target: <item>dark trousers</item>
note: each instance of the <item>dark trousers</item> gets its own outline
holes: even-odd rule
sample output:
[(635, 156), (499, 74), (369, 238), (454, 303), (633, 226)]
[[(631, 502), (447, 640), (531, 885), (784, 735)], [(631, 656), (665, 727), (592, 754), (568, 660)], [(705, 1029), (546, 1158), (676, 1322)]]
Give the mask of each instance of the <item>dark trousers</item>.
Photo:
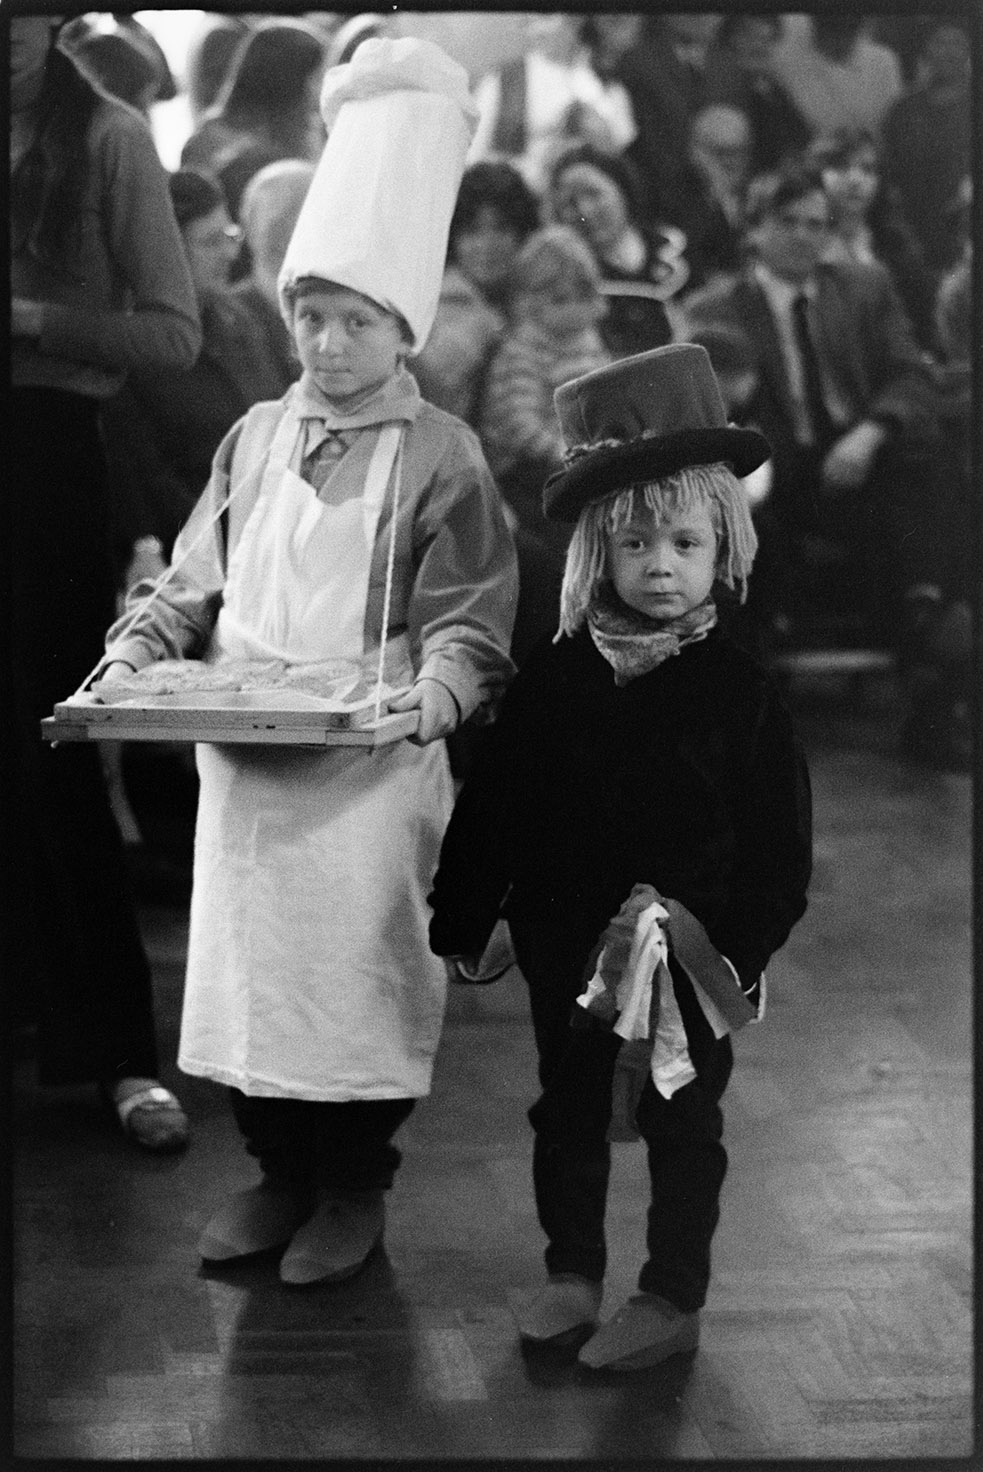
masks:
[[(538, 1217), (547, 1237), (545, 1260), (548, 1273), (572, 1272), (596, 1282), (603, 1280), (607, 1256), (604, 1223), (611, 1158), (606, 1133), (610, 1118), (613, 1069), (620, 1042), (606, 1027), (570, 1028), (570, 1012), (585, 983), (585, 968), (594, 938), (513, 921), (511, 927), (518, 964), (528, 983), (543, 1093), (528, 1113), (534, 1129), (533, 1176)], [(697, 1078), (666, 1101), (647, 1079), (635, 1116), (646, 1149), (650, 1187), (646, 1234), (647, 1255), (637, 1280), (641, 1291), (659, 1293), (685, 1311), (694, 1311), (704, 1304), (710, 1277), (710, 1245), (719, 1217), (719, 1198), (727, 1166), (720, 1101), (733, 1064), (729, 1039), (715, 1040), (688, 985), (677, 985), (677, 997), (687, 1028)]]
[(98, 747), (70, 744), (53, 748), (41, 739), (39, 723), (57, 703), (72, 694), (98, 660), (116, 606), (109, 542), (105, 462), (95, 401), (57, 390), (14, 388), (10, 395), (6, 551), (9, 600), (3, 709), (4, 813), (2, 866), (6, 877), (4, 964), (9, 1013), (20, 1025), (38, 1024), (38, 1073), (42, 1084), (65, 1084), (129, 1075), (157, 1076), (158, 1068), (150, 972), (130, 891), (120, 836), (109, 805)]
[(402, 1154), (392, 1143), (392, 1137), (416, 1104), (413, 1098), (327, 1102), (248, 1096), (236, 1089), (230, 1089), (233, 1110), (249, 1154), (257, 1158), (265, 1175), (297, 1186), (315, 1186), (345, 1191), (364, 1191), (391, 1188)]

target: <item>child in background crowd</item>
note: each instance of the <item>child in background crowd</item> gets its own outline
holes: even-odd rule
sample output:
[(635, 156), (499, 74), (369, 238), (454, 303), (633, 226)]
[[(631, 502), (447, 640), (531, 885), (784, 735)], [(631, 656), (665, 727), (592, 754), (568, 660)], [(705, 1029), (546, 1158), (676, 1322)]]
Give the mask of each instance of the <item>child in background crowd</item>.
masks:
[[(805, 909), (811, 857), (809, 780), (788, 711), (764, 671), (717, 628), (714, 587), (746, 585), (757, 542), (739, 480), (767, 457), (768, 444), (757, 431), (729, 426), (705, 349), (678, 343), (626, 360), (561, 387), (555, 404), (569, 449), (565, 467), (546, 482), (545, 513), (575, 527), (566, 560), (558, 635), (530, 654), (510, 688), (480, 760), (463, 786), (447, 831), (432, 893), (431, 946), (449, 961), (456, 979), (469, 981), (500, 914), (505, 916), (530, 996), (543, 1093), (532, 1109), (534, 1189), (546, 1246), (547, 1283), (520, 1312), (520, 1336), (532, 1346), (579, 1346), (583, 1364), (624, 1371), (695, 1347), (710, 1275), (710, 1248), (726, 1166), (720, 1100), (733, 1064), (728, 1031), (763, 1013), (765, 966)], [(651, 1184), (645, 1259), (635, 1296), (596, 1333), (606, 1264), (604, 1223), (611, 1140), (639, 1137), (646, 1143)]]
[[(199, 1249), (207, 1261), (227, 1261), (289, 1244), (279, 1271), (290, 1284), (337, 1280), (355, 1273), (383, 1235), (383, 1198), (401, 1158), (391, 1138), (428, 1087), (444, 1008), (446, 969), (427, 952), (425, 895), (452, 802), (444, 736), (496, 697), (513, 670), (507, 653), (516, 593), (515, 553), (476, 435), (459, 420), (423, 401), (404, 360), (424, 343), (436, 309), (449, 222), (471, 127), (466, 73), (429, 42), (371, 40), (326, 78), (321, 107), (331, 135), (299, 216), (281, 273), (281, 295), (303, 376), (280, 401), (258, 404), (233, 427), (216, 454), (212, 477), (174, 549), (175, 574), (129, 631), (110, 630), (105, 674), (173, 655), (309, 661), (378, 659), (390, 591), (385, 680), (412, 686), (389, 709), (420, 711), (416, 737), (376, 749), (198, 746), (200, 795), (180, 1067), (229, 1086), (239, 1128), (263, 1172), (260, 1183), (237, 1194), (207, 1223)], [(398, 258), (387, 245), (397, 235), (405, 249)]]
[(542, 633), (552, 630), (566, 541), (565, 529), (547, 522), (541, 511), (542, 488), (546, 478), (562, 464), (563, 442), (552, 401), (556, 386), (611, 361), (596, 327), (605, 310), (598, 269), (588, 245), (568, 226), (550, 225), (530, 234), (514, 265), (511, 320), (487, 371), (480, 426), (482, 441), (503, 496), (514, 514), (520, 565), (520, 603), (512, 652), (518, 660)]

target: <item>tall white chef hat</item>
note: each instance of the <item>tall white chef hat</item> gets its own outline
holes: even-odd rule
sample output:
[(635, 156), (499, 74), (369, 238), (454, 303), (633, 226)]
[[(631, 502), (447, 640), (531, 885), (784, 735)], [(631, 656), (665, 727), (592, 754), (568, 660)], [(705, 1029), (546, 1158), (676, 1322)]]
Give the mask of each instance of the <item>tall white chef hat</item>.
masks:
[(325, 74), (320, 103), (328, 137), (289, 244), (278, 279), (282, 307), (290, 320), (284, 290), (305, 276), (321, 277), (360, 292), (406, 319), (412, 334), (412, 352), (422, 349), (435, 317), (444, 269), (449, 228), (469, 144), (477, 123), (477, 110), (470, 96), (467, 71), (432, 42), (414, 38), (363, 40), (349, 62), (332, 68)]

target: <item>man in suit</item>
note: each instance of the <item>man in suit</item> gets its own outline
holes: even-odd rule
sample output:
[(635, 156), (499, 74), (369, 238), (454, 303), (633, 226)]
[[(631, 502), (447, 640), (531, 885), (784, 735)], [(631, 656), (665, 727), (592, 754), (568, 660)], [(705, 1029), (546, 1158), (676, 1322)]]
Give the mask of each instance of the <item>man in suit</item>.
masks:
[(829, 235), (828, 205), (819, 175), (795, 166), (754, 181), (747, 198), (744, 237), (747, 265), (736, 276), (694, 294), (686, 303), (691, 325), (724, 322), (742, 329), (753, 345), (760, 382), (753, 416), (774, 447), (774, 486), (760, 517), (761, 538), (771, 544), (776, 577), (755, 589), (760, 613), (783, 626), (819, 622), (827, 639), (834, 630), (893, 644), (902, 622), (913, 628), (928, 604), (941, 600), (948, 560), (933, 388), (929, 370), (886, 271), (878, 266), (824, 261)]

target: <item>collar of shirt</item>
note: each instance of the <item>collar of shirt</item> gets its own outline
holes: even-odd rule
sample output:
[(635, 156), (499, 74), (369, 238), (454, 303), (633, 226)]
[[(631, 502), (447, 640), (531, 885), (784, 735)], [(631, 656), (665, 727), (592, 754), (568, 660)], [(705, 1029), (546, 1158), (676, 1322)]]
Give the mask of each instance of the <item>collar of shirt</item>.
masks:
[(754, 267), (754, 275), (764, 292), (772, 308), (784, 316), (790, 314), (792, 304), (800, 295), (804, 295), (810, 302), (815, 299), (817, 291), (816, 280), (811, 276), (801, 283), (792, 283), (777, 275), (762, 263), (758, 262)]
[(310, 455), (334, 433), (359, 430), (395, 421), (414, 422), (423, 402), (415, 379), (405, 367), (401, 366), (394, 375), (351, 412), (344, 413), (335, 408), (323, 394), (306, 371), (288, 392), (289, 409), (302, 424), (305, 435), (305, 455)]

